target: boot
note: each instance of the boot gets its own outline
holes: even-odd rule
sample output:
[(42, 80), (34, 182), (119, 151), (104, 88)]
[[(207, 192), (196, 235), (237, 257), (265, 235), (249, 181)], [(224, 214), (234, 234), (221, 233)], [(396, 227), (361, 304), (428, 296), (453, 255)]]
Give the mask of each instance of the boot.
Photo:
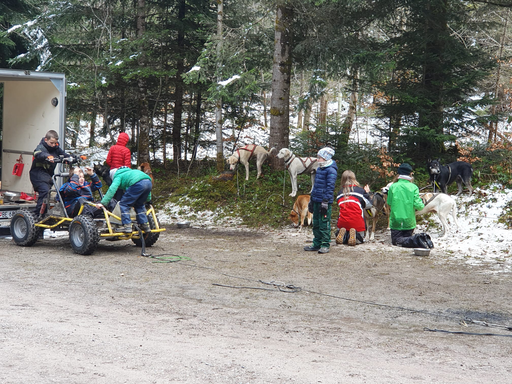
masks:
[(430, 236), (426, 233), (421, 233), (422, 239), (424, 240), (428, 247), (430, 249), (434, 248), (434, 245), (432, 241)]
[(423, 235), (424, 234), (417, 234), (413, 236), (415, 242), (417, 246), (415, 247), (419, 248), (430, 249), (430, 248)]
[(341, 244), (345, 243), (346, 232), (347, 232), (345, 228), (341, 228), (338, 233), (336, 237), (336, 244)]

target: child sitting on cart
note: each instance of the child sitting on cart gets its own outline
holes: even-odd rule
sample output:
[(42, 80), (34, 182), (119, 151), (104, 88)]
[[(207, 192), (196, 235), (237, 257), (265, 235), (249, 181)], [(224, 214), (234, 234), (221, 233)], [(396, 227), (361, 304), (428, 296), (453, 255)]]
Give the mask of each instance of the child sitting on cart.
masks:
[[(61, 186), (60, 191), (68, 217), (75, 217), (78, 213), (82, 204), (86, 201), (94, 203), (93, 192), (99, 190), (102, 186), (101, 181), (92, 168), (87, 166), (85, 169), (86, 174), (90, 177), (91, 182), (85, 180), (85, 176), (83, 170), (79, 167), (75, 167), (74, 169), (70, 169), (70, 177), (68, 181)], [(85, 203), (82, 213), (94, 217), (100, 217), (103, 215), (102, 210)]]

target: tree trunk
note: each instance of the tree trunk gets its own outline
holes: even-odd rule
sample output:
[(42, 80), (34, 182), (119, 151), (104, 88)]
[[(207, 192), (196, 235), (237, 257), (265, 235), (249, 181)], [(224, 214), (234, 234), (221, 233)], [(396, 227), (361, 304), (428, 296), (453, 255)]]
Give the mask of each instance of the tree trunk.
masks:
[[(303, 118), (304, 108), (299, 108), (297, 120), (297, 128), (302, 130), (303, 126)], [(299, 99), (299, 104), (302, 97), (304, 92), (304, 73), (305, 72), (301, 71), (300, 76), (300, 80)]]
[(311, 113), (312, 108), (311, 103), (309, 100), (305, 102), (304, 111), (304, 116), (303, 129), (304, 131), (308, 131), (310, 129)]
[[(507, 28), (510, 9), (508, 7), (506, 11), (505, 21), (500, 43), (500, 47), (498, 57), (498, 64), (496, 76), (496, 80), (494, 94), (495, 99), (501, 104), (503, 103), (502, 97), (499, 97), (501, 93), (499, 92), (500, 86), (500, 81), (502, 57)], [(497, 134), (498, 121), (494, 120), (489, 122), (488, 141), (489, 144), (496, 142)], [(495, 115), (497, 111), (496, 104), (493, 104), (491, 108), (491, 114)]]
[[(223, 123), (222, 118), (222, 100), (220, 97), (216, 102), (215, 106), (216, 126), (216, 142), (217, 156), (216, 160), (217, 166), (217, 170), (220, 174), (224, 169), (223, 143), (222, 128)], [(217, 20), (217, 81), (220, 82), (221, 78), (222, 61), (221, 58), (222, 53), (223, 25), (223, 10), (224, 0), (217, 0), (218, 7)]]
[(320, 100), (320, 104), (319, 119), (318, 118), (319, 124), (322, 128), (322, 129), (326, 130), (327, 116), (327, 109), (328, 103), (326, 95), (325, 94), (321, 96)]
[[(173, 128), (172, 132), (173, 142), (173, 155), (174, 163), (177, 167), (179, 161), (181, 158), (182, 149), (181, 132), (182, 124), (184, 83), (183, 85), (182, 75), (184, 72), (184, 48), (185, 40), (183, 26), (178, 29), (177, 45), (178, 46), (175, 90), (175, 100), (173, 120)], [(180, 0), (179, 4), (178, 15), (179, 25), (182, 25), (185, 18), (185, 0)]]
[[(147, 83), (145, 78), (141, 77), (138, 80), (140, 125), (138, 141), (138, 164), (145, 162), (149, 162), (149, 145), (150, 137), (149, 132), (150, 128), (149, 119), (149, 113), (147, 89)], [(141, 42), (140, 47), (140, 54), (138, 63), (140, 67), (145, 67), (146, 61), (145, 47), (142, 40), (145, 34), (146, 23), (145, 16), (145, 0), (137, 0), (137, 35)]]
[(95, 145), (96, 127), (97, 112), (96, 108), (96, 104), (94, 104), (94, 106), (93, 111), (91, 115), (91, 119), (89, 137), (89, 148), (91, 148)]
[(168, 107), (168, 103), (164, 101), (164, 117), (162, 135), (162, 141), (163, 161), (163, 166), (165, 170), (167, 166), (167, 123)]
[[(269, 145), (277, 150), (289, 146), (289, 104), (292, 61), (291, 51), (292, 49), (292, 32), (293, 10), (286, 0), (277, 0), (277, 7), (275, 29), (275, 42), (273, 60), (272, 85)], [(275, 156), (270, 159), (275, 170), (283, 167), (283, 162)]]
[(200, 121), (201, 113), (202, 99), (202, 95), (201, 90), (198, 90), (196, 101), (196, 117), (194, 126), (193, 143), (193, 151), (191, 161), (192, 163), (195, 159), (197, 154), (197, 148), (198, 142), (200, 135)]
[[(418, 127), (429, 127), (429, 129), (437, 134), (443, 134), (444, 127), (443, 120), (444, 103), (442, 98), (445, 85), (444, 65), (443, 58), (445, 49), (444, 36), (448, 35), (447, 14), (447, 0), (441, 0), (441, 6), (436, 6), (427, 10), (425, 24), (425, 36), (429, 37), (426, 42), (425, 47), (425, 62), (423, 68), (423, 86), (425, 90), (425, 94), (429, 101), (422, 109), (419, 113)], [(431, 140), (426, 140), (419, 138), (417, 143), (417, 150), (420, 151), (425, 159), (435, 153), (443, 152), (445, 148), (440, 148)]]
[(348, 144), (349, 139), (352, 129), (353, 123), (355, 119), (357, 110), (358, 96), (358, 69), (352, 69), (352, 80), (351, 91), (350, 95), (348, 112), (346, 117), (342, 124), (342, 143), (346, 145)]
[[(265, 130), (268, 126), (267, 109), (267, 95), (265, 90), (263, 88), (262, 93), (263, 111), (264, 122), (264, 126)], [(262, 72), (262, 83), (264, 83), (264, 75)]]

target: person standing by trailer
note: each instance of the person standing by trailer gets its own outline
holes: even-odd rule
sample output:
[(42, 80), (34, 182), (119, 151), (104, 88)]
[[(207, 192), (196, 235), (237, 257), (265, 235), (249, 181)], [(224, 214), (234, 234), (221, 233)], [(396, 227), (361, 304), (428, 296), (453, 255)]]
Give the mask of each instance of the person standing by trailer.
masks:
[(72, 157), (72, 155), (67, 154), (60, 146), (58, 141), (59, 137), (57, 132), (53, 130), (49, 130), (33, 152), (33, 159), (31, 168), (29, 173), (31, 182), (34, 189), (38, 194), (37, 202), (35, 210), (36, 214), (41, 216), (46, 213), (47, 207), (42, 210), (44, 200), (50, 191), (52, 184), (52, 177), (54, 174), (56, 166), (54, 159), (61, 156), (66, 157)]

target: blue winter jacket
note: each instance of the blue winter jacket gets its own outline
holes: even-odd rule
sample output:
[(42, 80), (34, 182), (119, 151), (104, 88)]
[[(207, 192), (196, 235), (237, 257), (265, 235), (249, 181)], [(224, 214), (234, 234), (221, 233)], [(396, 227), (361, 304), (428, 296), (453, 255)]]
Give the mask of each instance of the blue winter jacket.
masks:
[(338, 169), (336, 164), (333, 160), (332, 164), (326, 167), (318, 167), (316, 171), (315, 181), (311, 195), (311, 200), (314, 202), (320, 202), (325, 201), (331, 204), (334, 200), (334, 194), (335, 186), (337, 178), (337, 171)]

